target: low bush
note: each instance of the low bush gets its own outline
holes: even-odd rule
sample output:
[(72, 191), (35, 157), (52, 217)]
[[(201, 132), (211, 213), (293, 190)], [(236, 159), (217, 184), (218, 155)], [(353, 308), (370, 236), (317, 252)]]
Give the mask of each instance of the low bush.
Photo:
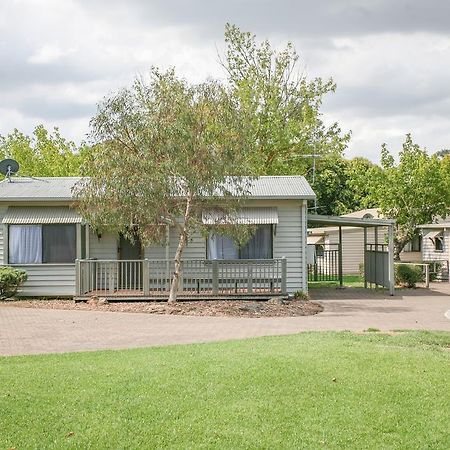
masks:
[(27, 273), (23, 270), (11, 267), (0, 267), (0, 299), (6, 299), (14, 296), (17, 292), (21, 284), (27, 280)]
[(415, 288), (417, 283), (423, 281), (423, 277), (422, 270), (420, 266), (415, 266), (404, 264), (400, 264), (396, 266), (395, 275), (395, 280), (397, 285), (405, 286), (409, 288)]

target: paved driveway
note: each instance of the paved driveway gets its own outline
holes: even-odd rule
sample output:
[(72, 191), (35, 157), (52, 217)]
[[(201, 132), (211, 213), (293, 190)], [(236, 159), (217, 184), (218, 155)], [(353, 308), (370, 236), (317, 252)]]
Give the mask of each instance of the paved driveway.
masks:
[(71, 310), (49, 310), (0, 306), (0, 355), (9, 355), (114, 349), (237, 339), (261, 336), (290, 334), (305, 331), (340, 330), (362, 331), (370, 327), (382, 330), (411, 329), (425, 329), (450, 331), (450, 319), (444, 315), (450, 308), (450, 285), (442, 284), (429, 291), (422, 290), (410, 291), (394, 297), (386, 297), (378, 292), (349, 289), (313, 292), (313, 296), (324, 304), (326, 310), (317, 316), (272, 318), (191, 317), (185, 316), (165, 316), (136, 313), (126, 313)]

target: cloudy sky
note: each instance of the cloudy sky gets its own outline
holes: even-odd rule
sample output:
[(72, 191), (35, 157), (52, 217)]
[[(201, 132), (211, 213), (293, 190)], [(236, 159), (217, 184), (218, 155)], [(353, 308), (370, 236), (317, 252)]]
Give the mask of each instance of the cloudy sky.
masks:
[(450, 5), (447, 0), (320, 0), (207, 0), (2, 0), (0, 7), (0, 134), (7, 134), (15, 128), (30, 133), (39, 122), (49, 127), (58, 126), (66, 137), (78, 142), (86, 138), (90, 117), (95, 113), (96, 103), (105, 95), (121, 86), (129, 84), (135, 75), (145, 73), (151, 65), (163, 67), (175, 66), (180, 74), (193, 81), (225, 76), (217, 63), (217, 52), (222, 50), (224, 23), (230, 22), (280, 46), (288, 40), (293, 42), (301, 56), (303, 70), (308, 77), (333, 77), (338, 86), (337, 92), (326, 99), (323, 109), (326, 122), (338, 121), (343, 129), (353, 131), (347, 157), (362, 155), (378, 161), (380, 144), (386, 142), (393, 153), (397, 151), (407, 132), (412, 132), (414, 140), (432, 152), (450, 147)]

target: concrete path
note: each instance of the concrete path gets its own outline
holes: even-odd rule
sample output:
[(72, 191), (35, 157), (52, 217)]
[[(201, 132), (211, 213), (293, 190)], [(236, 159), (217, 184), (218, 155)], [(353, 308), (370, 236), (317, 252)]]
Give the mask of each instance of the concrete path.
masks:
[(312, 294), (325, 305), (325, 311), (319, 315), (304, 317), (252, 318), (167, 316), (133, 313), (103, 312), (72, 310), (50, 310), (0, 306), (0, 355), (12, 355), (114, 349), (237, 339), (261, 336), (290, 334), (306, 331), (341, 330), (362, 331), (370, 327), (382, 330), (411, 329), (424, 329), (450, 331), (450, 320), (445, 314), (450, 308), (450, 285), (435, 285), (431, 291), (420, 290), (408, 291), (394, 297), (389, 297), (377, 292), (347, 289), (343, 290), (321, 290)]

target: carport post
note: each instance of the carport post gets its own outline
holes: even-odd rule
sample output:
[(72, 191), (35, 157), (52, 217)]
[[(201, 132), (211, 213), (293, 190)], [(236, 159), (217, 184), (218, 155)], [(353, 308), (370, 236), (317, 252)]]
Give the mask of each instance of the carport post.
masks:
[(341, 288), (343, 285), (343, 263), (342, 258), (343, 260), (342, 243), (342, 228), (343, 227), (339, 226), (339, 252), (338, 250), (339, 259), (338, 264), (339, 264), (338, 268), (339, 272), (339, 284)]
[(394, 268), (394, 226), (392, 223), (388, 228), (388, 253), (389, 275), (389, 292), (392, 297), (394, 294), (395, 277)]
[(364, 288), (367, 289), (367, 285), (366, 268), (366, 259), (367, 241), (367, 227), (364, 227), (364, 244), (363, 257), (364, 255), (363, 261), (363, 265), (364, 283)]

